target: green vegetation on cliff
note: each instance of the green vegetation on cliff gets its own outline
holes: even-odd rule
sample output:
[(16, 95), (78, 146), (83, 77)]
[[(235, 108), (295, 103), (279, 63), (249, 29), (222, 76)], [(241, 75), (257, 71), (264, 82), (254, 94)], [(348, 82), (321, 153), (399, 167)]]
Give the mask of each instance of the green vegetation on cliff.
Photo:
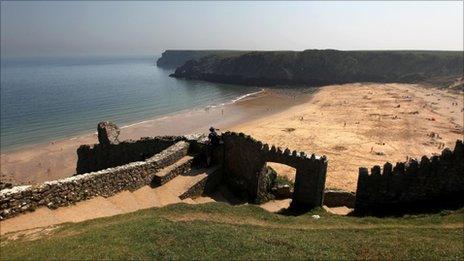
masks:
[(357, 82), (391, 82), (414, 83), (429, 83), (443, 86), (447, 86), (463, 75), (463, 52), (457, 51), (348, 51), (326, 50), (308, 50), (300, 52), (290, 51), (255, 51), (239, 55), (229, 56), (211, 55), (198, 59), (188, 61), (176, 70), (172, 77), (227, 83), (264, 86), (281, 85), (304, 85), (313, 86)]
[[(59, 260), (107, 259), (281, 259), (386, 259), (390, 260), (405, 259), (453, 259), (460, 260), (464, 259), (463, 226), (464, 211), (460, 210), (455, 212), (397, 218), (378, 218), (368, 217), (360, 218), (331, 215), (320, 209), (297, 217), (273, 214), (255, 206), (232, 206), (221, 203), (211, 203), (200, 205), (192, 205), (180, 204), (139, 211), (133, 213), (92, 220), (80, 223), (63, 225), (53, 230), (47, 230), (35, 235), (30, 232), (14, 240), (12, 235), (2, 236), (0, 259), (35, 260), (61, 259)], [(311, 217), (315, 214), (320, 215), (319, 220)]]

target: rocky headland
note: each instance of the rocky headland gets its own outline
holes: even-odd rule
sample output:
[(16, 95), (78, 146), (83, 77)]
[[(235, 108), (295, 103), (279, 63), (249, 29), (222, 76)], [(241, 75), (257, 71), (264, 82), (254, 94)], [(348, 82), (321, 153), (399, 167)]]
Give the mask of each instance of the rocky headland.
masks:
[(446, 87), (453, 85), (463, 74), (463, 53), (458, 51), (349, 51), (327, 50), (306, 50), (304, 51), (255, 51), (237, 55), (217, 55), (213, 54), (188, 60), (173, 73), (172, 77), (215, 82), (246, 85), (261, 86), (290, 85), (323, 86), (321, 85), (363, 82), (371, 82), (386, 83), (390, 82), (405, 83), (420, 83)]
[(228, 57), (240, 55), (249, 52), (247, 51), (243, 51), (221, 50), (167, 50), (163, 52), (161, 57), (157, 60), (156, 65), (159, 67), (167, 69), (174, 69), (182, 65), (186, 62), (190, 60), (200, 59), (208, 56), (215, 55), (219, 57)]

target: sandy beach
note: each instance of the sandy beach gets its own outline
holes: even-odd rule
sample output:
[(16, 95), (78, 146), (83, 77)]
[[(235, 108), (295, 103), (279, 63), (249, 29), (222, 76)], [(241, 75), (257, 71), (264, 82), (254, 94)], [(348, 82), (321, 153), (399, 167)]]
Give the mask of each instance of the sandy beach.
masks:
[[(463, 138), (463, 95), (433, 88), (426, 88), (416, 85), (364, 83), (327, 86), (320, 89), (309, 102), (296, 106), (270, 117), (255, 120), (233, 127), (232, 130), (245, 132), (265, 142), (278, 146), (327, 156), (329, 160), (326, 187), (351, 191), (356, 191), (356, 186), (359, 167), (371, 167), (377, 164), (383, 165), (386, 161), (394, 163), (398, 161), (406, 161), (408, 157), (419, 158), (423, 155), (431, 156), (442, 151), (444, 147), (454, 148), (455, 140)], [(281, 166), (274, 166), (278, 171), (292, 175), (292, 170)]]
[[(299, 90), (297, 96), (295, 91), (287, 90), (283, 91), (275, 90), (267, 90), (249, 96), (236, 102), (214, 107), (188, 110), (168, 116), (151, 119), (121, 127), (120, 140), (135, 139), (152, 136), (163, 135), (182, 135), (194, 133), (207, 133), (210, 126), (225, 130), (244, 122), (256, 119), (268, 117), (276, 113), (281, 112), (293, 106), (307, 102), (312, 97), (308, 94), (302, 94)], [(93, 144), (98, 142), (96, 132), (59, 140), (43, 144), (32, 145), (17, 150), (2, 152), (1, 157), (1, 180), (10, 181), (16, 184), (33, 184), (68, 177), (75, 173), (77, 158), (76, 149), (83, 144)], [(94, 126), (96, 131), (97, 121)]]
[[(146, 136), (167, 135), (177, 135), (202, 132), (206, 132), (210, 125), (225, 130), (242, 131), (270, 144), (327, 156), (329, 160), (328, 174), (326, 187), (355, 191), (359, 166), (371, 167), (385, 162), (405, 161), (407, 157), (417, 157), (438, 153), (445, 147), (453, 148), (455, 140), (463, 137), (463, 95), (437, 89), (405, 84), (376, 84), (364, 83), (327, 86), (320, 88), (313, 94), (290, 91), (269, 90), (232, 104), (212, 108), (187, 111), (170, 116), (149, 120), (122, 128), (120, 140), (135, 139)], [(1, 159), (2, 180), (10, 180), (16, 183), (31, 184), (67, 177), (74, 173), (76, 164), (76, 150), (80, 144), (92, 144), (97, 142), (96, 135), (92, 133), (45, 144), (35, 145), (9, 152), (2, 152)], [(278, 172), (292, 177), (292, 170), (283, 166), (274, 166)]]

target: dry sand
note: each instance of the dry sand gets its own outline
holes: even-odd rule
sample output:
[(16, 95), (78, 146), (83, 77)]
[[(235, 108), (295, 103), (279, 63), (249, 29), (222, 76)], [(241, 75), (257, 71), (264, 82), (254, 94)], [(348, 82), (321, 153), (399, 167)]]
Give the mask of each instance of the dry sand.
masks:
[[(463, 139), (463, 94), (405, 84), (351, 84), (328, 86), (320, 89), (309, 102), (291, 108), (275, 115), (247, 122), (232, 128), (232, 130), (244, 132), (264, 142), (278, 146), (327, 156), (329, 161), (326, 187), (355, 191), (359, 166), (370, 167), (376, 164), (383, 164), (387, 161), (393, 162), (404, 161), (409, 157), (419, 158), (423, 155), (429, 156), (441, 152), (444, 146), (453, 149), (456, 139)], [(285, 172), (289, 170), (278, 166), (276, 171)], [(431, 137), (432, 132), (440, 135)]]

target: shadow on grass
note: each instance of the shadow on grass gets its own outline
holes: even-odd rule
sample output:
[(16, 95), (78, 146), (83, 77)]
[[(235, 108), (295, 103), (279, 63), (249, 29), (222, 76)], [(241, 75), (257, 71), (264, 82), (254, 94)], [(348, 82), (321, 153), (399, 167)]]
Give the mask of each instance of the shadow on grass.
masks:
[(313, 207), (315, 206), (307, 206), (295, 205), (291, 204), (288, 208), (281, 210), (275, 213), (286, 216), (297, 216), (304, 215), (309, 213), (314, 214), (324, 214), (328, 212), (321, 207), (319, 206)]
[(314, 209), (303, 209), (288, 207), (290, 208), (283, 209), (275, 213), (286, 216), (299, 216), (305, 214), (306, 214)]
[(348, 216), (361, 217), (369, 217), (369, 216), (382, 218), (391, 217), (402, 217), (412, 215), (417, 215), (440, 214), (447, 214), (452, 213), (463, 208), (463, 205), (449, 205), (444, 207), (431, 206), (427, 207), (421, 206), (422, 207), (399, 208), (394, 208), (390, 207), (390, 208), (384, 207), (386, 208), (379, 208), (364, 212), (358, 211), (352, 211)]

